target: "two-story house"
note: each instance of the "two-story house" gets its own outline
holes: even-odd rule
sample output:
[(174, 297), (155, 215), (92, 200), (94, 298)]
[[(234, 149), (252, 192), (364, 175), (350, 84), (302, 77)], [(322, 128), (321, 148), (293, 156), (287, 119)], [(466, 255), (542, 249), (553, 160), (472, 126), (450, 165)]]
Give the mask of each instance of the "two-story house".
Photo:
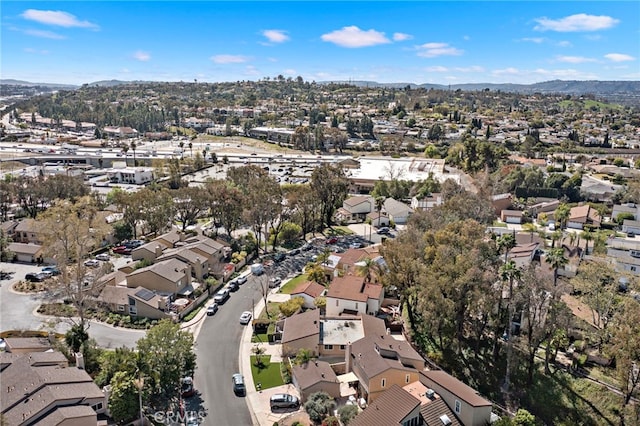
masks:
[(403, 386), (419, 379), (419, 372), (425, 369), (425, 361), (408, 342), (396, 339), (391, 334), (383, 334), (375, 335), (371, 334), (347, 346), (345, 357), (346, 372), (353, 372), (358, 379), (359, 393), (369, 402), (375, 400), (380, 394), (394, 385)]
[(167, 259), (146, 267), (135, 270), (127, 276), (127, 287), (134, 288), (140, 286), (153, 291), (159, 294), (173, 296), (182, 295), (187, 290), (191, 283), (191, 268), (188, 264), (176, 259)]
[(339, 221), (343, 221), (349, 223), (363, 222), (368, 214), (375, 210), (375, 200), (370, 196), (364, 195), (362, 196), (356, 196), (348, 198), (344, 201), (342, 206), (336, 213), (336, 219)]
[(367, 408), (356, 416), (349, 424), (352, 426), (368, 426), (372, 425), (389, 426), (421, 426), (424, 424), (420, 412), (421, 404), (419, 399), (404, 390), (398, 384), (393, 384), (383, 393), (378, 398), (371, 402)]
[(326, 312), (327, 316), (338, 316), (342, 314), (353, 315), (359, 314), (370, 315), (375, 315), (379, 312), (384, 296), (384, 290), (382, 285), (374, 283), (366, 283), (364, 277), (352, 275), (346, 275), (341, 277), (339, 276), (334, 278), (329, 287), (326, 297)]
[(441, 193), (433, 193), (420, 198), (414, 196), (411, 201), (410, 207), (414, 210), (422, 210), (427, 211), (432, 209), (443, 204), (444, 200)]

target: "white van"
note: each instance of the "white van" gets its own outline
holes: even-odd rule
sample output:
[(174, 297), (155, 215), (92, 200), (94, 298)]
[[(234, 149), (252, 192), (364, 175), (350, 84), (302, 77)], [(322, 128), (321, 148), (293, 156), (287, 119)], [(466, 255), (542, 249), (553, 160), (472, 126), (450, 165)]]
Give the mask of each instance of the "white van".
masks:
[(252, 264), (250, 268), (252, 274), (255, 275), (260, 275), (264, 272), (264, 268), (262, 264), (258, 263), (254, 263), (256, 264)]

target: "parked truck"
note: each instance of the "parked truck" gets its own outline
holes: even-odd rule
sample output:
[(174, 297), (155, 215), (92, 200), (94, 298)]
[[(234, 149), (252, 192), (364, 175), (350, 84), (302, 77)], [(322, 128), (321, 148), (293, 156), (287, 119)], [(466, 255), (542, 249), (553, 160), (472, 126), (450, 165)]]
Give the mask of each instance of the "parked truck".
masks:
[(252, 274), (257, 276), (262, 274), (263, 272), (264, 274), (264, 268), (262, 264), (260, 263), (254, 263), (256, 264), (252, 264), (250, 268)]

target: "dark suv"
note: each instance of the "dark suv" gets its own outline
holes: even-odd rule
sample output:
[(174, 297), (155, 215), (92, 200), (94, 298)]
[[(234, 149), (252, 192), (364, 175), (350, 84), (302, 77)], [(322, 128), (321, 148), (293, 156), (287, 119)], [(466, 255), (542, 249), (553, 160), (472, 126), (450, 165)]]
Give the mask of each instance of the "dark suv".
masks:
[(289, 394), (274, 394), (270, 399), (270, 406), (272, 410), (279, 408), (298, 408), (300, 404), (299, 400), (296, 396)]
[(235, 394), (241, 396), (245, 396), (246, 394), (246, 389), (245, 385), (244, 378), (240, 373), (237, 373), (232, 376), (233, 390)]

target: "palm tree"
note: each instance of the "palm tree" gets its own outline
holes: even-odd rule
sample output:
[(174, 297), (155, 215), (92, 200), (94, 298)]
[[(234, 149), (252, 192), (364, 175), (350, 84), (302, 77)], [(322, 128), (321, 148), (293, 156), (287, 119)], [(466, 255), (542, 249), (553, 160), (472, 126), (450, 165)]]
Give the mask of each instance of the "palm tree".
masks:
[(555, 242), (562, 239), (563, 235), (563, 232), (559, 229), (558, 229), (551, 233), (552, 244), (552, 248), (555, 248)]
[(521, 270), (516, 265), (514, 261), (508, 260), (500, 269), (500, 276), (503, 281), (508, 281), (509, 285), (509, 295), (507, 311), (508, 311), (508, 316), (506, 336), (507, 344), (507, 358), (505, 378), (503, 388), (504, 393), (508, 396), (510, 383), (510, 371), (511, 365), (512, 343), (511, 335), (512, 333), (512, 323), (514, 314), (513, 311), (514, 306), (513, 299), (513, 287), (514, 281), (520, 279), (521, 275)]
[(570, 208), (566, 203), (561, 203), (556, 210), (554, 214), (554, 218), (558, 225), (559, 229), (565, 229), (566, 223), (570, 216)]
[(125, 157), (125, 165), (127, 164), (127, 160), (126, 155), (129, 149), (129, 146), (125, 145), (122, 147), (122, 151)]
[(136, 154), (135, 156), (136, 149), (136, 145), (135, 141), (131, 141), (130, 145), (131, 149), (133, 152), (134, 168), (136, 165)]
[(379, 266), (381, 265), (370, 258), (365, 258), (362, 262), (362, 264), (358, 266), (358, 271), (359, 275), (364, 276), (367, 283), (371, 282), (372, 277), (375, 277), (375, 281), (377, 283), (383, 272), (383, 269)]
[(582, 238), (585, 242), (585, 254), (589, 254), (589, 241), (590, 241), (594, 240), (595, 236), (594, 235), (591, 231), (587, 230), (582, 232), (581, 236)]
[(193, 157), (192, 148), (193, 150), (193, 142), (190, 141), (188, 145), (188, 146), (190, 150), (190, 156)]
[(381, 218), (380, 216), (383, 205), (384, 207), (385, 197), (381, 196), (379, 196), (375, 198), (375, 204), (376, 210), (378, 214), (378, 227), (380, 227), (380, 222)]
[(507, 260), (508, 253), (516, 244), (515, 235), (512, 233), (508, 233), (502, 235), (497, 238), (496, 243), (499, 252), (504, 251), (504, 261), (506, 264)]
[(533, 234), (537, 232), (537, 225), (533, 223), (529, 222), (522, 225), (522, 229), (527, 232), (530, 233), (530, 242), (533, 242)]
[(557, 285), (558, 269), (568, 263), (568, 260), (565, 256), (563, 248), (553, 248), (545, 255), (545, 262), (551, 266), (553, 270), (553, 282), (555, 288)]

